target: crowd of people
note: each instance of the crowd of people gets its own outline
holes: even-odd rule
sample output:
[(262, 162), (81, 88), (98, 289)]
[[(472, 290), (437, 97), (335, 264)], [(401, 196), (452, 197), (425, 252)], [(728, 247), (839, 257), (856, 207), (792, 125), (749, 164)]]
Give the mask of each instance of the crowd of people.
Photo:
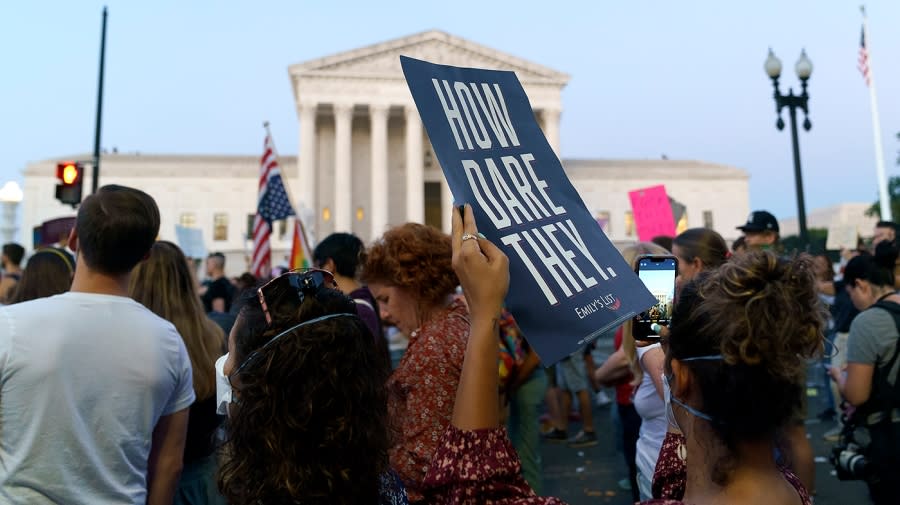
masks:
[[(807, 367), (810, 360), (824, 360), (834, 385), (831, 415), (837, 421), (835, 461), (839, 475), (865, 479), (876, 505), (900, 501), (900, 347), (896, 225), (880, 222), (871, 248), (848, 251), (836, 276), (830, 260), (781, 250), (778, 221), (767, 211), (755, 211), (741, 227), (744, 239), (730, 247), (716, 231), (692, 228), (672, 238), (627, 246), (621, 254), (633, 266), (642, 254), (671, 255), (678, 259), (674, 314), (652, 342), (634, 338), (631, 320), (609, 333), (616, 350), (599, 364), (588, 348), (545, 370), (503, 302), (510, 284), (508, 258), (478, 232), (470, 205), (453, 214), (452, 235), (412, 222), (389, 229), (368, 248), (353, 234), (337, 233), (320, 240), (312, 255), (314, 267), (259, 280), (248, 274), (228, 279), (222, 253), (205, 258), (206, 281), (199, 282), (194, 263), (172, 242), (159, 241), (159, 211), (151, 197), (137, 189), (106, 185), (82, 202), (66, 247), (39, 249), (21, 267), (26, 251), (15, 243), (3, 246), (0, 325), (0, 503), (171, 504), (558, 504), (560, 499), (542, 496), (541, 442), (564, 442), (576, 448), (598, 443), (591, 415), (593, 392), (613, 386), (629, 490), (634, 500), (649, 504), (811, 504), (815, 489), (812, 454), (804, 427)], [(393, 365), (386, 338), (389, 330), (406, 334), (409, 345)], [(568, 436), (574, 401), (582, 429)], [(861, 429), (873, 440), (867, 448), (854, 445)]]

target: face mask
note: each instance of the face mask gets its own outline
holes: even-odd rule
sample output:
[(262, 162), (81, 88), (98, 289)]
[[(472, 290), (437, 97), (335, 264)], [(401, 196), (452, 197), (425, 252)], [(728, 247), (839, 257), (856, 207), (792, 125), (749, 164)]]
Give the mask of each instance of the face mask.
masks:
[(673, 411), (671, 403), (672, 398), (671, 395), (671, 391), (669, 381), (669, 377), (664, 373), (662, 375), (662, 379), (664, 395), (666, 419), (669, 425), (679, 432), (682, 432)]
[[(663, 388), (666, 412), (666, 418), (670, 426), (683, 433), (674, 414), (672, 403), (677, 404), (696, 417), (706, 420), (710, 422), (715, 422), (714, 418), (686, 404), (672, 395), (670, 387), (669, 378), (666, 374), (662, 375)], [(723, 359), (722, 355), (712, 355), (708, 356), (691, 357), (680, 360), (681, 362), (696, 361), (713, 361)]]
[(227, 415), (227, 405), (232, 401), (232, 390), (227, 377), (224, 374), (224, 364), (230, 354), (226, 353), (215, 362), (216, 382), (216, 396), (217, 414), (222, 415)]

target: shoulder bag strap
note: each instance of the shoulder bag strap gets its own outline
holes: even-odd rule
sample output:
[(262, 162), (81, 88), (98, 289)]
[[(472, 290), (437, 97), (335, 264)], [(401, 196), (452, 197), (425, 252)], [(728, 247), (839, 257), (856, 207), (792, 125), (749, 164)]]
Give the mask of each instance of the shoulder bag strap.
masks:
[[(895, 380), (892, 385), (889, 381), (890, 374), (900, 353), (900, 338), (898, 338), (892, 355), (884, 367), (880, 369), (877, 366), (873, 375), (873, 386), (872, 391), (875, 392), (876, 381), (889, 386), (884, 392), (887, 397), (879, 400), (875, 399), (881, 405), (872, 405), (872, 412), (878, 412), (879, 410), (888, 411), (895, 407), (900, 407), (900, 380)], [(880, 308), (890, 313), (894, 319), (895, 325), (900, 336), (900, 304), (897, 303), (880, 300), (870, 308)], [(891, 416), (887, 415), (884, 419), (889, 420)], [(900, 370), (898, 370), (898, 379), (900, 379)]]

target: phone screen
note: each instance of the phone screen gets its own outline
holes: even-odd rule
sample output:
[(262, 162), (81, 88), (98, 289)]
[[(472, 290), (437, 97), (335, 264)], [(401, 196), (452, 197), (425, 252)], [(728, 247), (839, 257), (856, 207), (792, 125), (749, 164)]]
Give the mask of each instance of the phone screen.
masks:
[(640, 314), (635, 321), (634, 337), (641, 339), (651, 339), (659, 337), (651, 330), (653, 323), (662, 326), (670, 326), (675, 292), (675, 280), (677, 273), (677, 259), (673, 256), (659, 256), (644, 256), (639, 258), (636, 270), (640, 279), (655, 298), (657, 303)]

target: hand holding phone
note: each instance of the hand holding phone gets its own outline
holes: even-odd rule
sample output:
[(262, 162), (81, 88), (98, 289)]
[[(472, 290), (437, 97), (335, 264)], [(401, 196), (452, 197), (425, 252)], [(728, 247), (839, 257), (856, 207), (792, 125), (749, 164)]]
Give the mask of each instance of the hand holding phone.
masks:
[(674, 307), (675, 281), (677, 274), (677, 257), (670, 255), (645, 255), (638, 257), (635, 271), (645, 286), (657, 300), (657, 304), (649, 308), (636, 317), (633, 323), (632, 335), (636, 340), (653, 341), (658, 341), (661, 334), (667, 333), (668, 327), (671, 323), (672, 312)]

